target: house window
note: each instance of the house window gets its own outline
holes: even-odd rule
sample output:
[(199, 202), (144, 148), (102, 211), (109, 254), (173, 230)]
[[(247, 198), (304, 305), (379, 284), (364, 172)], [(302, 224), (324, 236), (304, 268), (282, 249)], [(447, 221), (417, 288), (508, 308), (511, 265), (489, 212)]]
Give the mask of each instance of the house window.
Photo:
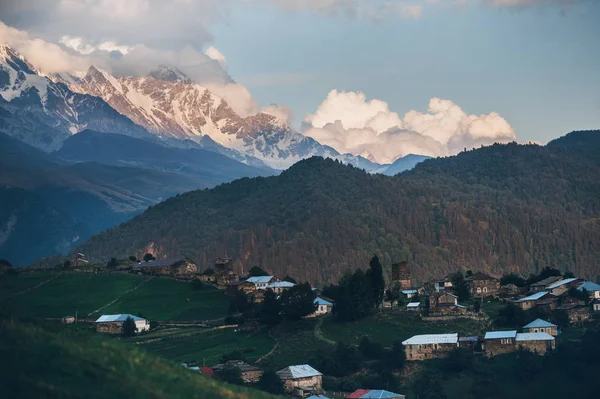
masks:
[(484, 293), (487, 293), (488, 291), (487, 287), (484, 287), (483, 290)]
[(481, 293), (481, 289), (479, 286), (477, 289), (477, 293)]

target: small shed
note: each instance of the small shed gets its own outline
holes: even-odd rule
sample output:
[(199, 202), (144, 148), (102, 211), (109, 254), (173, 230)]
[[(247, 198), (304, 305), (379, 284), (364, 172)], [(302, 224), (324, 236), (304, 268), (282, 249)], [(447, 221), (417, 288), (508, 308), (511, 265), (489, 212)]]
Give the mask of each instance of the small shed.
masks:
[(411, 303), (407, 304), (406, 309), (408, 311), (415, 312), (419, 312), (421, 309), (421, 302), (409, 302)]

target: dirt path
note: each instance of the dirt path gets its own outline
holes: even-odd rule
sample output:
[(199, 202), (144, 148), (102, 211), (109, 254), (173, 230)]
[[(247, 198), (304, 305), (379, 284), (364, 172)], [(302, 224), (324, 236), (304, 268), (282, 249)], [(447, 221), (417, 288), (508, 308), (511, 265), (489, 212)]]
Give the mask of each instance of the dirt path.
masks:
[(0, 298), (0, 301), (15, 297), (29, 292), (42, 286), (50, 282), (59, 277), (63, 273), (59, 273), (54, 276), (48, 279), (41, 282), (35, 286), (16, 293), (14, 293), (6, 297), (2, 298)]
[(272, 336), (271, 332), (269, 329), (268, 335), (270, 338), (274, 340), (276, 344), (275, 345), (269, 352), (261, 357), (255, 361), (255, 364), (259, 364), (275, 353), (279, 346), (280, 342)]
[(320, 318), (315, 326), (314, 332), (316, 338), (326, 343), (335, 345), (337, 343), (336, 342), (325, 337), (322, 332), (321, 327), (323, 322), (323, 318)]
[(89, 317), (96, 313), (97, 313), (106, 308), (117, 302), (119, 300), (126, 295), (136, 290), (149, 281), (155, 277), (151, 276), (146, 279), (136, 286), (126, 291), (113, 300), (107, 304), (89, 313), (86, 317)]

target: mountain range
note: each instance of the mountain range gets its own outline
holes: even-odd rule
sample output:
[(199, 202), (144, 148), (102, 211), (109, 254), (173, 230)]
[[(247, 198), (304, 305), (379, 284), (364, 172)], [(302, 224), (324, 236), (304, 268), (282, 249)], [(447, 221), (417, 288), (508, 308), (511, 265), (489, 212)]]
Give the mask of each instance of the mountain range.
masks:
[(226, 256), (233, 257), (240, 273), (256, 265), (278, 275), (288, 275), (317, 284), (333, 283), (349, 270), (367, 265), (371, 255), (378, 254), (387, 268), (394, 261), (409, 260), (414, 279), (421, 280), (443, 276), (460, 269), (471, 269), (498, 275), (511, 271), (526, 275), (550, 265), (589, 278), (597, 278), (600, 235), (600, 131), (573, 132), (544, 146), (511, 144), (491, 146), (465, 152), (453, 157), (425, 160), (412, 170), (393, 177), (369, 174), (352, 166), (316, 157), (299, 162), (278, 176), (238, 180), (209, 190), (193, 191), (153, 206), (131, 221), (93, 237), (77, 249), (95, 259), (152, 253), (159, 258), (187, 256), (204, 268), (211, 267), (215, 257)]

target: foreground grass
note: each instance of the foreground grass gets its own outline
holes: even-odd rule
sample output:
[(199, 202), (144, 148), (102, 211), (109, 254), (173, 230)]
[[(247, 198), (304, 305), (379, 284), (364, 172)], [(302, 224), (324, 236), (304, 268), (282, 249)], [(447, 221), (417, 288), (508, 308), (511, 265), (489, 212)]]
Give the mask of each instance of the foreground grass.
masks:
[[(265, 332), (241, 332), (232, 328), (207, 331), (188, 329), (183, 329), (166, 333), (157, 332), (160, 341), (153, 342), (139, 345), (141, 349), (146, 350), (165, 358), (171, 359), (178, 362), (194, 362), (201, 365), (212, 366), (220, 362), (223, 354), (238, 351), (242, 352), (247, 361), (254, 362), (272, 349), (275, 343)], [(136, 339), (140, 341), (156, 338), (151, 334)], [(195, 335), (185, 336), (189, 334)]]
[(105, 398), (109, 397), (146, 398), (249, 398), (266, 399), (272, 397), (259, 391), (226, 385), (185, 369), (177, 364), (167, 361), (127, 344), (99, 337), (85, 331), (76, 331), (49, 324), (35, 324), (6, 317), (0, 317), (0, 385), (3, 398)]
[(230, 300), (224, 293), (211, 286), (205, 285), (201, 290), (195, 290), (190, 282), (183, 282), (161, 277), (157, 277), (149, 281), (133, 292), (127, 294), (114, 304), (104, 310), (104, 313), (125, 313), (140, 314), (152, 320), (194, 320), (198, 321), (216, 319), (226, 316)]

